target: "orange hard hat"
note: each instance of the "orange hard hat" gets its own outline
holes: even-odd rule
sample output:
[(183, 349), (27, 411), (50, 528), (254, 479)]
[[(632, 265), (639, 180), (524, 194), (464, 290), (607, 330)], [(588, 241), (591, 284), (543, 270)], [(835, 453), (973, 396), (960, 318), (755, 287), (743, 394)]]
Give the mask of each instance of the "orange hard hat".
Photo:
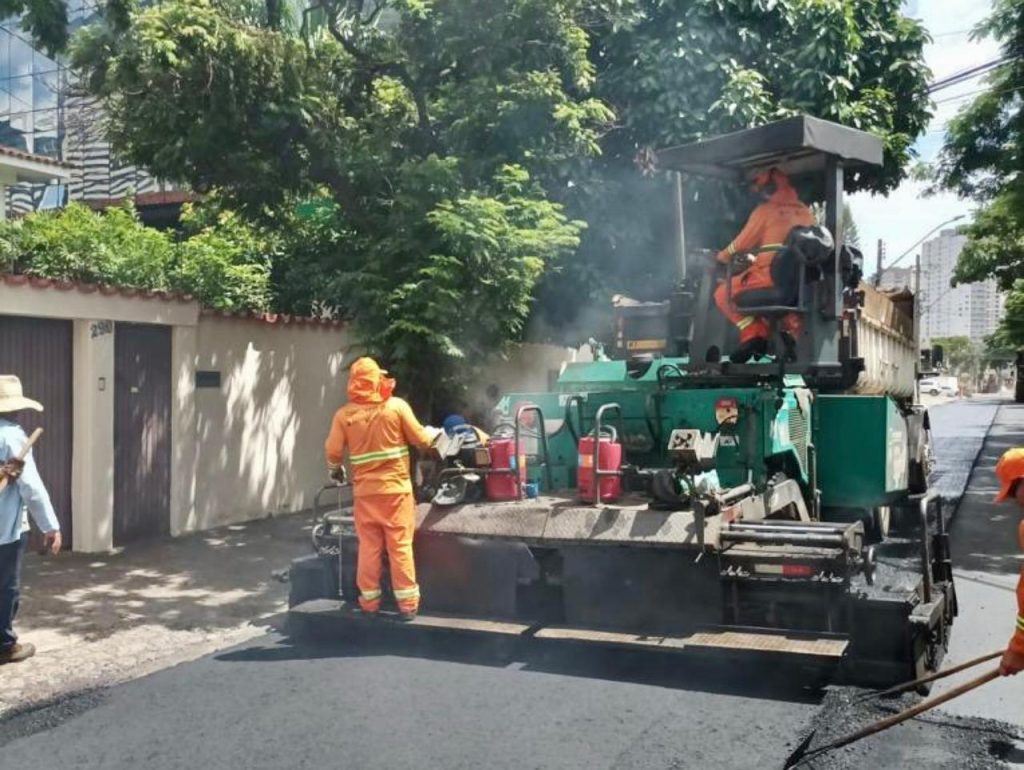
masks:
[(1010, 496), (1017, 481), (1024, 478), (1024, 448), (1014, 448), (1007, 451), (1001, 456), (996, 465), (995, 472), (1000, 482), (1000, 489), (993, 502), (1002, 502)]
[(752, 190), (759, 191), (773, 183), (780, 184), (788, 183), (788, 178), (777, 166), (758, 172), (751, 181)]

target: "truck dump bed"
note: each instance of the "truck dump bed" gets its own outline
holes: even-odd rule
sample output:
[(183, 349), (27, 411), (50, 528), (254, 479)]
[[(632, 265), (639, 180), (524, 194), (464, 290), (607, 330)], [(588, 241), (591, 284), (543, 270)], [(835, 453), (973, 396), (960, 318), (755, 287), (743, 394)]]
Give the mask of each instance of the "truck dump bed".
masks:
[(888, 395), (900, 398), (911, 398), (914, 394), (917, 354), (914, 330), (914, 296), (907, 290), (892, 292), (883, 291), (863, 282), (860, 287), (865, 296), (860, 322), (857, 329), (859, 354), (864, 360), (864, 369), (851, 392), (864, 395)]

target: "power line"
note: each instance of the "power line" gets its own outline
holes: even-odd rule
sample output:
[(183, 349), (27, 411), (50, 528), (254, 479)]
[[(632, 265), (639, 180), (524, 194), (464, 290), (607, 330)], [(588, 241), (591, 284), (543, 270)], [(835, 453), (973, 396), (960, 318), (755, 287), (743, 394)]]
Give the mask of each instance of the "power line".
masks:
[(933, 93), (960, 84), (989, 73), (999, 67), (1016, 59), (1016, 57), (1002, 56), (1002, 57), (960, 71), (941, 79), (934, 81), (929, 85), (928, 92)]
[[(940, 100), (933, 102), (937, 105), (971, 98), (991, 91), (988, 88), (981, 88), (961, 95)], [(1015, 91), (1024, 87), (1024, 83), (1018, 83), (992, 92), (991, 90), (992, 95), (999, 95)]]

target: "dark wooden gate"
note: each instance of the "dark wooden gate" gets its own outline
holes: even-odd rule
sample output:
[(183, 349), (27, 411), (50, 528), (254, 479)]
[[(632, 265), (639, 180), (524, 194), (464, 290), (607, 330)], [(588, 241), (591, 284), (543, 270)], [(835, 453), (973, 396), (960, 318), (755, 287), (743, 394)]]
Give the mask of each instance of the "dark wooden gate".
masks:
[(34, 449), (34, 456), (41, 476), (51, 497), (61, 527), (64, 548), (72, 548), (72, 440), (73, 418), (72, 385), (72, 321), (0, 315), (0, 374), (14, 374), (20, 378), (26, 396), (42, 403), (45, 409), (42, 413), (26, 410), (17, 414), (17, 421), (29, 434), (35, 427), (43, 427), (44, 433)]
[(168, 534), (170, 516), (171, 409), (171, 333), (168, 327), (120, 323), (115, 326), (114, 513), (114, 545), (119, 546), (140, 539)]

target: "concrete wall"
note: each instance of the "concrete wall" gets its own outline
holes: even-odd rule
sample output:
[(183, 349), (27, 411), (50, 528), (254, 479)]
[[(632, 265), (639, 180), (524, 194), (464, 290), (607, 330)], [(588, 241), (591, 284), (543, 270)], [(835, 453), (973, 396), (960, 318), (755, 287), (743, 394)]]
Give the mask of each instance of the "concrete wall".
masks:
[[(333, 412), (345, 401), (345, 367), (356, 356), (349, 333), (332, 325), (289, 323), (202, 314), (196, 302), (138, 297), (87, 288), (56, 286), (50, 282), (16, 283), (0, 280), (0, 314), (73, 319), (73, 471), (75, 550), (99, 553), (113, 548), (114, 452), (114, 344), (117, 321), (163, 324), (172, 328), (172, 461), (170, 487), (171, 532), (175, 535), (269, 515), (307, 509), (325, 480), (323, 445)], [(528, 344), (486, 366), (470, 392), (470, 412), (483, 404), (487, 385), (497, 384), (501, 393), (547, 391), (566, 361), (590, 360), (589, 350)], [(220, 373), (220, 386), (196, 388), (196, 370)]]
[(323, 448), (331, 417), (344, 399), (343, 355), (349, 344), (348, 335), (336, 327), (271, 324), (244, 319), (202, 316), (196, 330), (193, 369), (220, 372), (220, 388), (193, 388), (184, 351), (178, 364), (177, 410), (183, 434), (191, 424), (192, 442), (176, 441), (176, 462), (186, 469), (177, 492), (179, 516), (172, 524), (175, 533), (207, 528), (275, 513), (300, 510), (312, 506), (314, 492), (326, 481)]
[(76, 551), (99, 552), (110, 550), (113, 546), (114, 467), (114, 339), (113, 326), (98, 320), (75, 319), (73, 323), (73, 429), (72, 474), (74, 547)]

